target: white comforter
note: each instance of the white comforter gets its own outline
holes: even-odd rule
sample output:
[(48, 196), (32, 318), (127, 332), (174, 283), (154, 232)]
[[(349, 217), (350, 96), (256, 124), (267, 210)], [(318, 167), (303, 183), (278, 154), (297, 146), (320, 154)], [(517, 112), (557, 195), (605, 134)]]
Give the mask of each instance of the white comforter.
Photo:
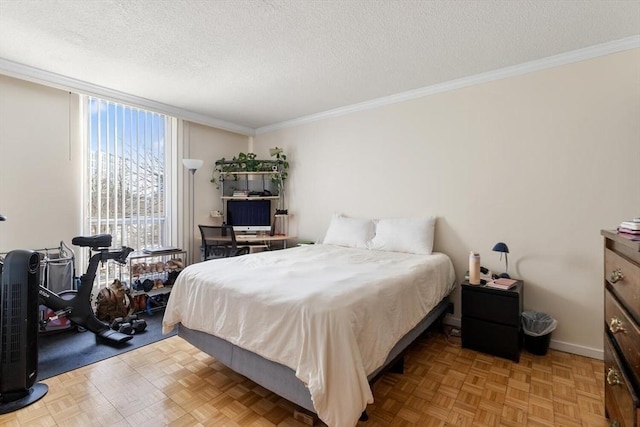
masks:
[(366, 376), (383, 364), (390, 350), (400, 338), (415, 326), (453, 287), (454, 271), (450, 259), (444, 254), (421, 255), (353, 249), (329, 245), (312, 245), (283, 250), (209, 261), (191, 265), (181, 272), (172, 290), (163, 320), (163, 332), (168, 333), (178, 321), (188, 328), (209, 333), (293, 369), (297, 377), (308, 386), (314, 406), (320, 418), (331, 427), (354, 426), (367, 404), (374, 401)]

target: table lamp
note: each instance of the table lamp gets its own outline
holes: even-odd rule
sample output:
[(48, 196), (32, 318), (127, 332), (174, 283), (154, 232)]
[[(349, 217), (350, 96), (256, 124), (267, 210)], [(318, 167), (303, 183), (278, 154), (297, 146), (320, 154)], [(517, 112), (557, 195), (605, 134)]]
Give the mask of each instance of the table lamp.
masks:
[(500, 252), (501, 254), (500, 258), (502, 258), (502, 254), (504, 254), (505, 260), (505, 272), (501, 274), (500, 275), (501, 278), (510, 278), (510, 277), (507, 272), (508, 272), (508, 261), (507, 254), (509, 253), (509, 249), (507, 245), (503, 242), (499, 242), (494, 245), (495, 246), (491, 249), (496, 252)]

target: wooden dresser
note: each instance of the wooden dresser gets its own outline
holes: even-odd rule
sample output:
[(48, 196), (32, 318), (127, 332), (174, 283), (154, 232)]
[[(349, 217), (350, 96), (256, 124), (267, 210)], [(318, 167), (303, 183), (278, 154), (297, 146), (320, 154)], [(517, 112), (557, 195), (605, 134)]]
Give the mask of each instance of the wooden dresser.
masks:
[(604, 319), (605, 323), (604, 344), (605, 410), (612, 426), (636, 427), (640, 425), (640, 266), (640, 243), (618, 235), (615, 231), (602, 230), (601, 234), (605, 237), (604, 248)]

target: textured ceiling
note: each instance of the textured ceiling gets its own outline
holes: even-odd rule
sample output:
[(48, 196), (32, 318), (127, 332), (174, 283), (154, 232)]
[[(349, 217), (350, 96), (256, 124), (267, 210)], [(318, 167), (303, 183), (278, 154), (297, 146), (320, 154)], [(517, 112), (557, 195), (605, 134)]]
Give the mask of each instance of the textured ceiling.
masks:
[(0, 0), (0, 58), (88, 83), (176, 107), (208, 117), (251, 128), (256, 128), (482, 73), (640, 34), (640, 0), (506, 0), (418, 1), (396, 0), (211, 0), (68, 0), (52, 1)]

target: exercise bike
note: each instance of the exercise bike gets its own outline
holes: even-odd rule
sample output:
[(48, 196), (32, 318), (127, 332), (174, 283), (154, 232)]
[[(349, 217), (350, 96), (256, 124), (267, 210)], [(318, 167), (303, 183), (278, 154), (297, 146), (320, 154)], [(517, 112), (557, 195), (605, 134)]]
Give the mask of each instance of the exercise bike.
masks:
[(90, 248), (90, 258), (86, 273), (81, 276), (79, 290), (73, 291), (75, 295), (70, 297), (68, 292), (63, 297), (43, 286), (39, 285), (39, 303), (55, 311), (55, 316), (43, 321), (46, 322), (65, 317), (78, 326), (93, 332), (98, 337), (114, 343), (123, 343), (131, 339), (133, 335), (128, 335), (111, 329), (110, 325), (101, 321), (96, 317), (92, 308), (90, 298), (99, 263), (113, 260), (124, 265), (128, 256), (134, 249), (124, 246), (119, 250), (110, 250), (112, 236), (108, 234), (102, 234), (87, 237), (80, 236), (72, 239), (72, 244), (77, 246)]

